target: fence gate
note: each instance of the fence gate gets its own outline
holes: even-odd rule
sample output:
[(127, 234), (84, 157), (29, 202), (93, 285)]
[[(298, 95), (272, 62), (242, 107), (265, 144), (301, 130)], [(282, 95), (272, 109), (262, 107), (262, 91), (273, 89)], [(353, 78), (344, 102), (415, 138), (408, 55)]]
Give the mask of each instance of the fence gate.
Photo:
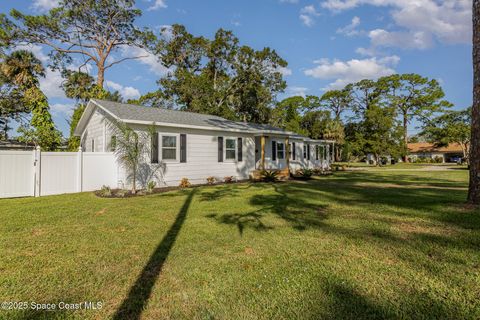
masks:
[(35, 151), (0, 151), (0, 198), (15, 197), (34, 196), (35, 186)]

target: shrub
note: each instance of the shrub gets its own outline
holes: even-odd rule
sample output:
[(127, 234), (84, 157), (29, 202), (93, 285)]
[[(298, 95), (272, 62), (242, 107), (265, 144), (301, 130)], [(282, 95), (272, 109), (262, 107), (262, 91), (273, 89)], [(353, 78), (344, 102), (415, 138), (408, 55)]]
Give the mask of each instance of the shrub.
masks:
[(261, 180), (265, 182), (276, 182), (278, 181), (279, 171), (277, 170), (262, 170), (260, 173)]
[(100, 195), (104, 197), (110, 197), (112, 194), (111, 188), (109, 186), (103, 185), (100, 191)]
[(123, 189), (121, 189), (117, 191), (116, 194), (117, 197), (123, 197), (121, 198), (125, 197), (128, 191)]
[(302, 178), (307, 180), (311, 178), (313, 174), (313, 170), (306, 168), (302, 168), (304, 169), (297, 170), (296, 175)]
[(313, 174), (316, 175), (322, 175), (323, 171), (324, 170), (320, 167), (317, 167), (313, 169)]
[(232, 176), (228, 176), (224, 177), (224, 182), (227, 183), (232, 183), (234, 181), (234, 177)]
[(435, 156), (433, 159), (433, 162), (436, 163), (443, 163), (443, 157), (439, 156)]
[(146, 192), (148, 193), (152, 193), (154, 189), (156, 186), (156, 182), (154, 181), (149, 181), (147, 184), (146, 188)]
[(207, 184), (210, 185), (211, 185), (215, 184), (216, 180), (216, 178), (212, 176), (208, 176), (206, 180), (207, 180)]
[(187, 188), (191, 186), (191, 184), (188, 179), (189, 178), (182, 178), (182, 179), (179, 185), (180, 188)]

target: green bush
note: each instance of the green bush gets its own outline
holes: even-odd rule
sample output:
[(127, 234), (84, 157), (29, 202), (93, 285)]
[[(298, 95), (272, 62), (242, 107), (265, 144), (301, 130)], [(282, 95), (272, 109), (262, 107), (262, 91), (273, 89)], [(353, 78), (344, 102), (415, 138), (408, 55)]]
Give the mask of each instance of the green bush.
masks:
[(313, 171), (312, 169), (304, 168), (296, 171), (296, 176), (306, 180), (311, 179), (312, 175), (313, 175)]
[(154, 189), (156, 186), (156, 182), (154, 181), (149, 181), (147, 184), (146, 188), (146, 192), (148, 193), (152, 193)]
[(103, 185), (100, 191), (100, 195), (104, 197), (110, 197), (112, 194), (111, 188), (109, 186)]
[(260, 174), (261, 178), (262, 181), (267, 182), (276, 182), (278, 181), (279, 171), (277, 170), (262, 170)]

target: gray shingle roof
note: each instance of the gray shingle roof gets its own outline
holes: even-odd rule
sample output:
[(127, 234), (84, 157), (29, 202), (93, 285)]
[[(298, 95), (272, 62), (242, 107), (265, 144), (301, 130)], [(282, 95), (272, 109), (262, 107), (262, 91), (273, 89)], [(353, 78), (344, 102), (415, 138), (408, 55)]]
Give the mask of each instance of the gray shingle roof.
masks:
[(287, 134), (288, 132), (282, 129), (273, 127), (269, 125), (239, 122), (228, 120), (221, 117), (196, 113), (159, 108), (155, 108), (142, 106), (95, 99), (94, 102), (104, 108), (109, 112), (123, 121), (141, 121), (163, 123), (168, 123), (182, 125), (196, 126), (230, 130), (238, 130), (251, 132), (264, 131), (270, 131)]

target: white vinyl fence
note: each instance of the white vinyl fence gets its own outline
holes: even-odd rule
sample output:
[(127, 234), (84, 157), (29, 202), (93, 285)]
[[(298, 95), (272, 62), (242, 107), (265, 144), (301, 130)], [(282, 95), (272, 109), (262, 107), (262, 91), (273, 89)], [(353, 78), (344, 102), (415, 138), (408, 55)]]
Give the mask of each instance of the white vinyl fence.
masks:
[(42, 152), (38, 149), (31, 151), (0, 151), (0, 198), (32, 196), (39, 196), (99, 190), (104, 184), (115, 188), (118, 184), (118, 166), (113, 153), (87, 152)]

